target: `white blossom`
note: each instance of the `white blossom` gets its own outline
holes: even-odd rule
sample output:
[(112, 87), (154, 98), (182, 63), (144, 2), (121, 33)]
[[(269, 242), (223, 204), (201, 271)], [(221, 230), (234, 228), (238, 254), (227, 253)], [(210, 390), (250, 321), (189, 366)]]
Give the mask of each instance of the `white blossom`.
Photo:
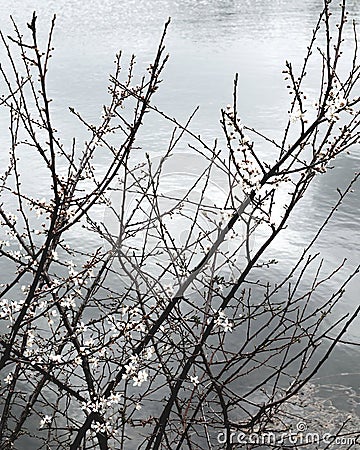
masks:
[(291, 122), (294, 123), (298, 121), (300, 119), (304, 118), (304, 114), (299, 107), (298, 107), (291, 112), (289, 116)]
[(99, 351), (98, 353), (99, 357), (105, 357), (107, 352), (107, 351), (106, 347), (102, 347)]
[(114, 431), (110, 423), (108, 422), (101, 423), (99, 422), (95, 422), (92, 424), (92, 428), (95, 433), (99, 433), (114, 434)]
[(155, 352), (155, 351), (154, 347), (151, 347), (147, 348), (144, 352), (144, 358), (147, 359), (151, 359)]
[(29, 330), (27, 333), (27, 339), (26, 344), (28, 348), (31, 348), (33, 346), (35, 338), (35, 335), (33, 330)]
[(75, 358), (73, 362), (76, 366), (81, 365), (82, 361), (81, 357), (79, 356), (75, 357)]
[(71, 309), (76, 307), (76, 303), (74, 297), (73, 297), (70, 295), (69, 295), (62, 299), (60, 303), (62, 307), (66, 308), (70, 308)]
[[(232, 216), (232, 213), (223, 209), (221, 209), (218, 214), (219, 214), (217, 221), (218, 226), (222, 226), (223, 224), (228, 222)], [(210, 249), (211, 245), (210, 243), (206, 248), (206, 249)]]
[(117, 393), (111, 393), (109, 397), (107, 399), (107, 404), (108, 406), (112, 406), (114, 404), (119, 404), (122, 398), (122, 396), (119, 392)]
[(11, 372), (4, 378), (4, 382), (7, 384), (11, 384), (11, 383), (13, 379), (13, 373)]
[(48, 415), (45, 415), (40, 421), (39, 427), (42, 428), (46, 425), (51, 423), (52, 419), (52, 417)]
[(132, 378), (133, 380), (133, 386), (141, 386), (144, 381), (145, 383), (148, 379), (148, 374), (146, 370), (141, 370)]
[(99, 359), (97, 357), (93, 356), (90, 359), (89, 357), (89, 361), (92, 365), (93, 363), (93, 366), (95, 369), (99, 367)]
[(89, 347), (93, 347), (95, 344), (94, 340), (95, 339), (91, 338), (89, 339), (84, 342), (84, 346)]
[(82, 333), (87, 330), (87, 327), (84, 322), (80, 322), (80, 323), (77, 327), (77, 331), (79, 334)]
[(53, 362), (59, 363), (63, 360), (62, 359), (61, 355), (57, 354), (58, 355), (54, 354), (51, 354), (49, 357), (49, 359)]
[(228, 318), (223, 311), (219, 311), (215, 320), (215, 326), (219, 327), (220, 329), (221, 327), (224, 332), (228, 332), (228, 331), (232, 332), (233, 324)]

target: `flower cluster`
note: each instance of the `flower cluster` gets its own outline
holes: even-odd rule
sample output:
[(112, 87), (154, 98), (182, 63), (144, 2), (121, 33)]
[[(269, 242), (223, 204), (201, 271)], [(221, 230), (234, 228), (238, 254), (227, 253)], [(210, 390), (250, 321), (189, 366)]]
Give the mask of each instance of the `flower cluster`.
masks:
[(49, 357), (50, 361), (54, 363), (60, 363), (62, 360), (62, 358), (60, 354), (51, 354)]
[(72, 309), (76, 307), (76, 303), (74, 297), (75, 296), (69, 295), (65, 296), (67, 297), (62, 298), (60, 304), (63, 308)]
[(0, 319), (10, 320), (12, 324), (13, 322), (15, 313), (19, 312), (24, 302), (25, 301), (21, 300), (17, 301), (4, 298), (0, 300)]
[(294, 123), (301, 119), (303, 119), (305, 116), (304, 110), (303, 112), (300, 107), (296, 107), (298, 108), (293, 109), (293, 111), (291, 111), (289, 117), (291, 122)]
[[(262, 173), (258, 163), (255, 159), (253, 150), (254, 142), (244, 132), (245, 128), (240, 118), (236, 118), (232, 107), (228, 105), (226, 114), (229, 120), (226, 124), (228, 130), (230, 130), (228, 133), (229, 145), (231, 145), (231, 150), (237, 170), (241, 178), (242, 184), (242, 188), (245, 194), (250, 194), (254, 190), (259, 190), (261, 186), (260, 183), (262, 177)], [(236, 141), (236, 148), (233, 149), (232, 141)]]
[(233, 322), (229, 320), (229, 319), (223, 311), (218, 311), (216, 315), (215, 324), (215, 326), (220, 328), (225, 332), (232, 332), (233, 326)]
[(101, 423), (97, 421), (93, 423), (91, 429), (96, 433), (101, 433), (105, 434), (110, 435), (116, 434), (116, 431), (112, 426), (110, 422), (105, 422)]
[(133, 386), (141, 386), (144, 381), (145, 383), (148, 379), (148, 372), (145, 370), (140, 370), (137, 374), (133, 375), (133, 379), (132, 377), (133, 382)]
[(332, 122), (339, 120), (339, 113), (342, 109), (346, 108), (347, 102), (343, 95), (342, 89), (337, 80), (334, 79), (330, 93), (329, 91), (329, 96), (326, 102), (327, 109), (325, 115), (326, 119)]
[(11, 384), (12, 381), (14, 376), (12, 372), (11, 372), (4, 378), (4, 382), (7, 384)]
[(146, 332), (146, 324), (143, 319), (143, 315), (141, 309), (137, 307), (130, 308), (129, 306), (123, 306), (123, 307), (120, 313), (120, 317), (116, 319), (116, 316), (109, 316), (108, 321), (109, 325), (111, 326), (111, 330), (114, 336), (125, 335), (123, 336), (130, 337), (132, 332), (134, 331), (139, 332)]
[(46, 425), (51, 424), (52, 420), (52, 417), (48, 415), (45, 415), (40, 421), (39, 427), (40, 429), (45, 427)]
[(217, 225), (221, 227), (222, 226), (228, 222), (232, 216), (232, 212), (221, 209), (218, 213)]
[[(131, 378), (133, 382), (133, 386), (137, 386), (139, 387), (148, 380), (149, 375), (146, 369), (140, 370), (140, 365), (141, 361), (138, 355), (132, 355), (130, 358), (130, 362), (127, 364), (125, 366), (126, 373), (122, 375), (123, 380)], [(144, 356), (148, 356), (152, 357), (154, 350), (147, 351)]]

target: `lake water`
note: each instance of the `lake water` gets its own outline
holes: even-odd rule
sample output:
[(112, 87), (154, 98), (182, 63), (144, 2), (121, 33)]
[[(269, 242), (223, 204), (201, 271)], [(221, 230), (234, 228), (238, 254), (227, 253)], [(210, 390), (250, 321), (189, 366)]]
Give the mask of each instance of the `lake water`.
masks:
[[(46, 37), (46, 31), (53, 13), (57, 13), (57, 23), (54, 41), (56, 51), (53, 58), (50, 85), (55, 122), (65, 142), (69, 142), (73, 135), (82, 136), (79, 125), (68, 111), (68, 106), (74, 106), (91, 121), (98, 120), (105, 100), (108, 75), (112, 70), (114, 55), (121, 48), (126, 59), (134, 52), (138, 57), (138, 69), (149, 63), (155, 52), (164, 23), (170, 15), (172, 20), (166, 42), (170, 59), (163, 76), (164, 81), (157, 97), (157, 104), (170, 115), (184, 121), (196, 106), (201, 106), (193, 124), (193, 131), (210, 141), (221, 134), (219, 123), (219, 109), (231, 101), (234, 72), (239, 72), (239, 110), (244, 122), (276, 137), (280, 136), (288, 110), (288, 97), (281, 72), (287, 58), (296, 66), (301, 63), (315, 22), (322, 5), (320, 0), (244, 0), (240, 1), (220, 0), (154, 0), (150, 1), (138, 0), (90, 0), (86, 2), (63, 0), (51, 1), (31, 0), (2, 0), (0, 4), (1, 28), (10, 31), (10, 22), (7, 18), (11, 13), (20, 27), (24, 27), (35, 8), (42, 37)], [(281, 235), (277, 246), (281, 268), (284, 272), (302, 246), (310, 240), (328, 209), (337, 199), (336, 187), (344, 188), (347, 182), (360, 167), (360, 151), (358, 145), (350, 155), (338, 159), (333, 170), (318, 179), (296, 212), (288, 232)], [(346, 274), (360, 262), (360, 240), (359, 217), (360, 205), (358, 185), (342, 206), (318, 243), (329, 271), (344, 258), (348, 259)], [(317, 379), (320, 384), (333, 386), (330, 396), (336, 396), (336, 385), (352, 387), (359, 395), (360, 364), (359, 347), (342, 345), (337, 348)], [(163, 150), (168, 138), (167, 129), (149, 129), (149, 134), (143, 137), (143, 148), (156, 154), (157, 149)], [(353, 310), (359, 303), (360, 278), (351, 283), (336, 313), (340, 315)], [(346, 340), (360, 343), (360, 319), (350, 328)], [(348, 5), (352, 17), (360, 19), (360, 2), (353, 0)], [(309, 93), (316, 88), (315, 79), (310, 78), (308, 83)], [(37, 189), (45, 188), (39, 178)], [(344, 406), (344, 398), (339, 404)]]

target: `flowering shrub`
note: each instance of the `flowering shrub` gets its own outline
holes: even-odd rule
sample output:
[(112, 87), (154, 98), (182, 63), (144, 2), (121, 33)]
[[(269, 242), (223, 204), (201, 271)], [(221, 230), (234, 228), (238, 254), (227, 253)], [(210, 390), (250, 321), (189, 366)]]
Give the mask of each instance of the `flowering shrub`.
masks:
[[(343, 30), (347, 21), (345, 1), (341, 3), (337, 30), (330, 42), (333, 19), (326, 0), (298, 76), (289, 62), (283, 72), (292, 98), (282, 141), (276, 142), (239, 119), (237, 105), (237, 76), (234, 83), (233, 103), (221, 111), (222, 138), (213, 146), (191, 131), (191, 118), (183, 125), (156, 107), (153, 101), (167, 57), (163, 52), (167, 23), (154, 61), (137, 84), (133, 58), (125, 75), (120, 68), (121, 54), (117, 55), (109, 89), (110, 99), (99, 124), (90, 124), (78, 111), (70, 110), (88, 131), (88, 140), (82, 144), (74, 140), (70, 150), (58, 137), (52, 121), (47, 86), (54, 20), (44, 52), (38, 45), (35, 13), (29, 25), (29, 35), (24, 36), (14, 23), (14, 37), (0, 36), (7, 52), (8, 64), (0, 67), (5, 88), (0, 103), (9, 113), (10, 154), (0, 179), (1, 255), (6, 264), (6, 278), (0, 286), (1, 356), (0, 360), (2, 416), (0, 428), (1, 448), (28, 448), (27, 435), (36, 448), (158, 449), (215, 448), (217, 430), (224, 430), (228, 449), (232, 430), (268, 430), (281, 409), (312, 379), (359, 313), (359, 308), (329, 325), (332, 309), (342, 298), (346, 285), (359, 269), (347, 276), (337, 290), (331, 290), (330, 281), (343, 269), (343, 262), (330, 274), (324, 273), (319, 255), (310, 253), (318, 237), (360, 176), (354, 175), (312, 240), (299, 254), (296, 262), (276, 284), (270, 283), (268, 274), (278, 262), (267, 251), (286, 227), (289, 218), (315, 178), (328, 169), (330, 162), (358, 142), (359, 98), (354, 94), (360, 76), (355, 52), (353, 64), (346, 76), (340, 76)], [(134, 162), (132, 155), (148, 112), (174, 126), (167, 148), (157, 161), (145, 153)], [(176, 156), (179, 140), (188, 140), (188, 155), (197, 155), (197, 168), (188, 167), (179, 189), (169, 187), (169, 165)], [(310, 102), (302, 90), (310, 60), (323, 30), (327, 39), (321, 48), (320, 89), (315, 100)], [(35, 158), (51, 189), (39, 197), (23, 179), (19, 158)], [(256, 147), (260, 138), (272, 151), (263, 155)], [(330, 328), (338, 334), (329, 344), (326, 340)], [(108, 162), (100, 167), (97, 161), (99, 152)], [(318, 294), (324, 285), (330, 287), (326, 296)], [(312, 273), (310, 288), (303, 280)]]

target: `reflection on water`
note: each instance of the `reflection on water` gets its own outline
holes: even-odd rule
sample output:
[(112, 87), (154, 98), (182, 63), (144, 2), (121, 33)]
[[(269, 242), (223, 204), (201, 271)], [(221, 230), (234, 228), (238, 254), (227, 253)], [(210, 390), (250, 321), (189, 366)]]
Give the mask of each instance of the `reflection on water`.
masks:
[[(220, 134), (219, 122), (219, 108), (231, 101), (232, 81), (235, 71), (240, 73), (240, 110), (245, 122), (260, 128), (273, 136), (278, 136), (287, 113), (287, 97), (281, 75), (285, 59), (291, 59), (299, 63), (308, 42), (312, 27), (322, 4), (321, 0), (303, 0), (300, 8), (298, 0), (245, 0), (241, 1), (189, 0), (129, 0), (120, 2), (116, 0), (94, 0), (86, 2), (62, 0), (44, 2), (40, 0), (3, 0), (0, 4), (1, 25), (8, 31), (10, 26), (7, 17), (11, 13), (22, 27), (30, 18), (33, 10), (37, 11), (44, 38), (50, 17), (56, 12), (58, 16), (55, 37), (56, 54), (53, 59), (50, 87), (54, 99), (53, 114), (64, 141), (68, 143), (74, 134), (79, 135), (79, 126), (67, 110), (68, 106), (75, 106), (90, 120), (97, 120), (101, 112), (101, 106), (106, 100), (106, 80), (111, 68), (114, 53), (123, 48), (126, 56), (134, 51), (138, 56), (138, 66), (142, 67), (152, 59), (163, 24), (169, 15), (172, 19), (167, 45), (171, 58), (164, 76), (165, 80), (158, 97), (159, 105), (172, 115), (184, 120), (196, 105), (201, 105), (200, 111), (194, 122), (195, 131), (210, 140)], [(336, 187), (345, 188), (344, 183), (359, 167), (360, 149), (356, 147), (351, 155), (336, 162), (334, 169), (319, 179), (304, 200), (302, 208), (297, 210), (288, 234), (280, 236), (281, 253), (285, 255), (284, 264), (291, 264), (291, 259), (312, 236), (329, 207), (337, 201)], [(318, 244), (330, 268), (334, 268), (339, 258), (347, 257), (350, 269), (360, 261), (359, 198), (358, 191), (348, 197)], [(326, 367), (327, 375), (334, 374), (334, 382), (349, 384), (358, 389), (358, 376), (336, 377), (338, 370), (349, 373), (360, 373), (358, 351), (339, 348)], [(167, 132), (160, 129), (153, 134), (150, 130), (143, 143), (147, 151), (163, 151), (167, 141)], [(352, 283), (337, 314), (349, 311), (358, 303), (359, 281)], [(360, 3), (354, 0), (349, 3), (351, 15), (360, 17)], [(360, 335), (359, 327), (352, 327), (347, 340), (359, 341)], [(43, 189), (40, 178), (38, 188)]]
[[(206, 45), (215, 43), (221, 48), (238, 43), (239, 39), (260, 40), (271, 45), (271, 41), (278, 38), (303, 42), (309, 35), (309, 31), (323, 3), (322, 0), (303, 0), (300, 8), (297, 0), (277, 0), (270, 2), (263, 0), (201, 0), (197, 1), (189, 0), (129, 0), (122, 2), (114, 0), (92, 0), (87, 2), (63, 0), (49, 0), (45, 3), (40, 0), (3, 0), (0, 7), (1, 16), (3, 20), (10, 14), (22, 21), (27, 20), (34, 10), (46, 22), (55, 12), (58, 16), (58, 22), (61, 29), (57, 32), (59, 40), (69, 40), (78, 39), (80, 45), (87, 45), (86, 52), (95, 50), (88, 46), (88, 40), (96, 44), (96, 50), (106, 52), (109, 47), (118, 50), (119, 45), (132, 45), (144, 50), (144, 46), (153, 43), (154, 35), (169, 16), (173, 18), (173, 30), (171, 34), (174, 39), (185, 38), (189, 46), (199, 43)], [(354, 0), (348, 2), (349, 10), (354, 14), (358, 13), (358, 3)]]

